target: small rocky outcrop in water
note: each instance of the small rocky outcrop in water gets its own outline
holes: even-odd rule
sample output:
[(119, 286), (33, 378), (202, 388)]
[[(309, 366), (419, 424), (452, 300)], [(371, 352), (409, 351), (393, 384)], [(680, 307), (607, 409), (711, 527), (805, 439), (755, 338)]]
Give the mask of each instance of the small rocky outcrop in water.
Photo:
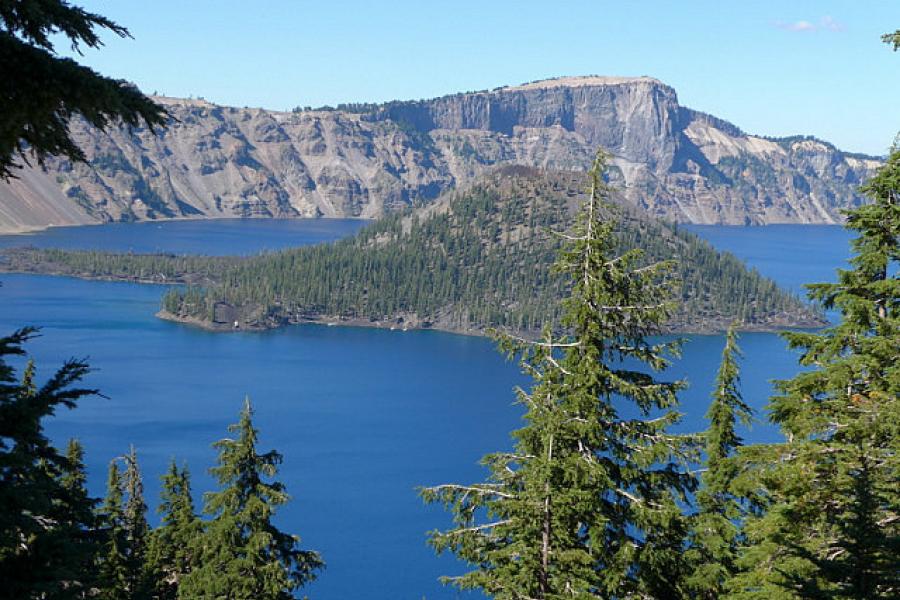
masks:
[(174, 118), (167, 130), (154, 133), (142, 128), (101, 133), (76, 122), (72, 132), (91, 164), (75, 164), (63, 159), (51, 160), (47, 172), (27, 168), (19, 181), (0, 184), (0, 232), (58, 224), (194, 217), (375, 217), (415, 202), (428, 202), (450, 187), (467, 183), (496, 166), (508, 164), (567, 170), (586, 170), (598, 145), (613, 153), (612, 173), (626, 200), (656, 216), (689, 223), (832, 223), (840, 221), (840, 210), (864, 201), (854, 190), (881, 162), (876, 158), (844, 153), (824, 142), (810, 138), (767, 139), (746, 134), (732, 124), (679, 105), (675, 90), (652, 78), (575, 77), (555, 79), (485, 92), (458, 94), (429, 100), (346, 107), (349, 110), (310, 110), (291, 113), (219, 106), (200, 100), (160, 98)]

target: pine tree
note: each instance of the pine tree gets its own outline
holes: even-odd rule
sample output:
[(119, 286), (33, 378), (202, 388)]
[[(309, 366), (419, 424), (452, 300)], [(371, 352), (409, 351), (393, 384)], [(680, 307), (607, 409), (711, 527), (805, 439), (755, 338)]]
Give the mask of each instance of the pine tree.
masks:
[(123, 525), (125, 534), (127, 586), (130, 596), (134, 600), (149, 598), (151, 591), (146, 556), (149, 533), (149, 526), (146, 519), (147, 508), (143, 494), (143, 482), (133, 444), (125, 458), (124, 485), (127, 496), (123, 513)]
[(86, 483), (87, 481), (86, 468), (84, 464), (84, 448), (77, 438), (71, 438), (67, 444), (65, 458), (65, 466), (60, 481), (64, 489), (68, 491), (72, 496), (81, 496), (87, 499)]
[(99, 597), (103, 600), (130, 600), (128, 585), (129, 579), (128, 564), (127, 537), (123, 504), (124, 498), (122, 474), (116, 460), (110, 461), (107, 483), (107, 493), (101, 511), (100, 519), (104, 530), (105, 541), (99, 567)]
[(788, 441), (771, 447), (756, 463), (759, 486), (768, 499), (766, 515), (749, 523), (746, 530), (752, 543), (741, 560), (745, 570), (734, 582), (734, 598), (805, 598), (860, 599), (896, 598), (900, 593), (900, 445), (900, 197), (900, 150), (894, 150), (885, 164), (862, 189), (873, 203), (848, 212), (847, 227), (859, 235), (851, 242), (855, 254), (849, 269), (838, 270), (838, 282), (809, 285), (809, 297), (841, 312), (841, 323), (818, 333), (785, 333), (790, 346), (801, 351), (800, 364), (811, 369), (777, 385), (779, 394), (771, 401), (772, 420), (781, 427)]
[(86, 471), (84, 463), (84, 450), (78, 440), (73, 438), (68, 442), (64, 463), (57, 477), (63, 492), (54, 517), (57, 524), (55, 539), (50, 542), (61, 566), (54, 579), (65, 582), (60, 590), (45, 593), (46, 598), (79, 598), (89, 596), (96, 583), (95, 565), (100, 546), (94, 509), (98, 501), (89, 496), (86, 487)]
[[(525, 426), (514, 433), (515, 451), (488, 455), (483, 461), (491, 473), (488, 482), (474, 485), (447, 484), (421, 490), (426, 502), (442, 502), (452, 513), (457, 527), (432, 533), (430, 543), (438, 552), (451, 551), (474, 567), (473, 571), (443, 580), (463, 589), (478, 589), (497, 599), (680, 597), (684, 574), (681, 566), (686, 523), (679, 506), (696, 484), (684, 467), (692, 452), (693, 440), (666, 432), (681, 416), (674, 410), (682, 383), (657, 380), (652, 373), (667, 367), (666, 353), (676, 353), (678, 345), (654, 344), (646, 337), (657, 332), (671, 311), (667, 288), (670, 263), (645, 263), (637, 250), (614, 256), (616, 222), (604, 200), (610, 191), (602, 179), (607, 157), (600, 151), (591, 171), (591, 189), (572, 235), (564, 235), (567, 241), (556, 266), (571, 279), (571, 292), (564, 302), (562, 325), (569, 333), (556, 338), (548, 326), (542, 341), (534, 343), (501, 336), (500, 349), (520, 356), (524, 372), (535, 380), (530, 392), (517, 390), (518, 402), (525, 406)], [(626, 405), (641, 417), (620, 416)]]
[(83, 510), (91, 505), (86, 497), (80, 498), (64, 485), (63, 479), (72, 464), (51, 445), (43, 430), (43, 419), (54, 414), (59, 407), (73, 408), (79, 399), (96, 391), (74, 387), (89, 370), (85, 362), (72, 360), (66, 363), (44, 384), (37, 385), (34, 364), (28, 363), (21, 379), (17, 378), (15, 368), (7, 362), (8, 358), (24, 355), (23, 344), (35, 335), (35, 329), (24, 329), (0, 340), (0, 584), (0, 596), (14, 598), (55, 598), (66, 593), (77, 594), (84, 584), (79, 572), (86, 548), (68, 535), (91, 525)]
[[(100, 596), (105, 600), (139, 600), (151, 598), (152, 584), (146, 560), (146, 548), (149, 529), (146, 519), (146, 505), (143, 498), (143, 486), (135, 449), (132, 445), (128, 454), (110, 462), (106, 496), (101, 513), (101, 521), (105, 535), (105, 546), (102, 553), (99, 567), (100, 579)], [(124, 471), (118, 467), (119, 460), (125, 464)]]
[(709, 425), (705, 438), (706, 468), (701, 478), (702, 488), (697, 492), (696, 502), (698, 509), (691, 526), (691, 546), (686, 556), (691, 572), (687, 582), (693, 597), (713, 600), (723, 596), (726, 584), (735, 571), (735, 563), (740, 537), (739, 523), (745, 509), (735, 491), (735, 481), (739, 474), (734, 454), (742, 445), (742, 440), (736, 431), (737, 423), (749, 424), (752, 418), (752, 410), (744, 401), (741, 394), (738, 360), (741, 354), (735, 329), (728, 330), (710, 406), (706, 415)]
[(275, 450), (262, 454), (257, 452), (258, 431), (253, 427), (251, 403), (247, 398), (238, 423), (228, 428), (235, 436), (215, 443), (214, 447), (219, 451), (217, 465), (210, 470), (222, 488), (206, 495), (204, 512), (212, 518), (199, 542), (198, 567), (184, 576), (178, 590), (179, 598), (252, 598), (256, 600), (281, 600), (293, 598), (293, 592), (312, 580), (323, 564), (317, 552), (298, 549), (299, 537), (279, 531), (271, 522), (275, 509), (290, 500), (282, 483), (264, 481), (276, 476), (282, 457)]
[(203, 526), (196, 514), (191, 493), (190, 478), (187, 466), (179, 470), (173, 459), (168, 471), (162, 478), (161, 503), (157, 512), (161, 515), (161, 525), (152, 531), (148, 551), (148, 561), (151, 566), (155, 583), (155, 597), (161, 600), (176, 600), (180, 581), (197, 566), (195, 551), (195, 544), (203, 532)]

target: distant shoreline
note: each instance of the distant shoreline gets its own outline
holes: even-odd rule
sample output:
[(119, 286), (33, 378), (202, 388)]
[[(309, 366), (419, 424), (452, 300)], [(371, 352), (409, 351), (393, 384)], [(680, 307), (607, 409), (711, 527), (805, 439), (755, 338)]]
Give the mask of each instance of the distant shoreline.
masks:
[[(326, 315), (304, 314), (299, 318), (280, 321), (272, 325), (263, 325), (243, 323), (237, 327), (224, 323), (217, 323), (191, 317), (176, 315), (161, 309), (154, 316), (160, 319), (217, 333), (262, 332), (296, 325), (311, 324), (331, 326), (372, 328), (403, 331), (428, 330), (478, 337), (487, 337), (489, 328), (461, 328), (444, 324), (439, 321), (421, 320), (414, 316), (408, 320), (404, 316), (400, 322), (396, 318), (384, 320), (372, 320), (367, 318)], [(163, 281), (156, 279), (129, 278), (45, 271), (5, 270), (0, 262), (0, 273), (70, 277), (80, 280), (128, 283), (144, 285), (175, 286), (187, 284), (184, 280)], [(743, 324), (736, 329), (740, 332), (775, 333), (790, 330), (814, 330), (827, 326), (829, 322), (809, 319), (791, 319), (786, 316), (770, 324)], [(717, 335), (727, 330), (731, 323), (729, 319), (721, 318), (701, 325), (693, 324), (675, 325), (660, 332), (664, 335)], [(536, 332), (517, 332), (526, 337), (534, 337)]]
[[(247, 332), (256, 333), (309, 324), (331, 326), (382, 329), (397, 331), (435, 331), (475, 337), (488, 337), (490, 328), (462, 328), (429, 321), (421, 322), (391, 319), (385, 320), (373, 320), (366, 318), (306, 314), (297, 319), (286, 320), (272, 325), (264, 325), (241, 323), (237, 328), (227, 323), (216, 323), (192, 317), (176, 315), (160, 309), (155, 315), (159, 319), (193, 327), (216, 333), (236, 333)], [(777, 334), (784, 331), (805, 330), (816, 330), (826, 326), (826, 322), (800, 320), (792, 323), (778, 324), (746, 324), (736, 327), (737, 331), (745, 333), (768, 333)], [(724, 319), (707, 325), (664, 328), (659, 335), (720, 335), (728, 329), (730, 322)], [(529, 339), (536, 339), (540, 332), (511, 332)]]
[(327, 220), (372, 221), (376, 219), (365, 217), (331, 217), (327, 216), (305, 217), (301, 216), (291, 217), (278, 217), (256, 216), (243, 217), (237, 216), (233, 217), (217, 216), (179, 216), (166, 218), (129, 221), (115, 221), (61, 224), (55, 224), (28, 226), (11, 229), (0, 225), (0, 236), (24, 236), (54, 229), (92, 227), (110, 225), (125, 225), (162, 224), (176, 222), (209, 221), (310, 221)]
[(252, 332), (256, 333), (281, 329), (287, 327), (311, 324), (317, 325), (382, 329), (396, 331), (421, 331), (430, 330), (476, 337), (487, 337), (487, 331), (483, 329), (450, 327), (436, 324), (423, 325), (413, 322), (399, 322), (395, 319), (381, 320), (373, 320), (366, 318), (353, 318), (306, 314), (298, 319), (286, 320), (275, 325), (266, 326), (243, 323), (236, 327), (227, 323), (212, 322), (192, 317), (175, 315), (164, 310), (160, 310), (154, 315), (159, 319), (190, 326), (217, 333), (229, 333)]
[[(234, 217), (179, 216), (179, 217), (131, 221), (116, 221), (26, 226), (19, 228), (11, 229), (0, 225), (0, 236), (25, 236), (53, 229), (94, 227), (98, 226), (117, 225), (164, 224), (175, 222), (216, 221), (331, 221), (339, 220), (364, 221), (373, 222), (378, 219), (363, 217), (333, 217), (327, 216), (305, 217), (268, 217), (264, 216)], [(784, 226), (817, 227), (844, 227), (843, 223), (816, 223), (780, 222), (752, 224), (699, 223), (687, 222), (675, 222), (675, 226), (682, 227), (750, 228), (759, 229)]]

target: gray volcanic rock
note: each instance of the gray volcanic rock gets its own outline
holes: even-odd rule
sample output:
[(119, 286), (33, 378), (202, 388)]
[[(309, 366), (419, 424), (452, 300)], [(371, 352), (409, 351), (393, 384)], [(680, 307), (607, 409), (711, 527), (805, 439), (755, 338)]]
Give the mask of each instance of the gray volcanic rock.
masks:
[(160, 98), (174, 117), (167, 130), (119, 130), (102, 133), (75, 122), (71, 131), (90, 162), (76, 165), (65, 159), (51, 159), (46, 171), (26, 168), (20, 181), (0, 184), (0, 232), (58, 224), (195, 217), (373, 217), (415, 203), (428, 202), (450, 187), (467, 182), (497, 165), (512, 164), (563, 170), (585, 170), (600, 145), (613, 154), (611, 178), (627, 200), (657, 216), (690, 223), (840, 223), (840, 210), (863, 203), (855, 188), (882, 163), (878, 158), (843, 153), (825, 142), (809, 138), (769, 139), (748, 135), (728, 122), (679, 106), (675, 90), (651, 78), (578, 77), (554, 79), (491, 91), (451, 95), (436, 99), (288, 113), (218, 106), (204, 101)]

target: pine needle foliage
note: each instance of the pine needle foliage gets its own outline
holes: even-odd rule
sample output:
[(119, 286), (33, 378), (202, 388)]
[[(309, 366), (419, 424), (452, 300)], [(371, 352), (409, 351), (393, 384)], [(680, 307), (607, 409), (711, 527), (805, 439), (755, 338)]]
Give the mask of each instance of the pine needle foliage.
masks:
[(150, 529), (146, 518), (147, 508), (143, 492), (143, 483), (135, 449), (132, 444), (128, 454), (122, 458), (125, 464), (124, 477), (124, 485), (127, 497), (124, 506), (123, 521), (127, 551), (126, 557), (127, 573), (127, 589), (131, 598), (137, 600), (150, 597), (152, 588), (147, 567), (147, 548)]
[(697, 511), (691, 522), (690, 548), (685, 556), (691, 566), (687, 584), (693, 598), (714, 600), (723, 596), (726, 584), (736, 570), (735, 561), (742, 538), (740, 524), (747, 509), (747, 502), (735, 492), (735, 481), (739, 475), (739, 467), (734, 455), (742, 446), (743, 441), (736, 431), (737, 424), (749, 425), (752, 419), (752, 409), (743, 399), (740, 389), (740, 376), (739, 361), (741, 354), (736, 331), (732, 327), (726, 334), (724, 347), (710, 406), (706, 415), (709, 425), (705, 435), (705, 468), (701, 478), (701, 487), (696, 496)]
[(85, 553), (91, 551), (87, 531), (91, 526), (91, 503), (79, 481), (77, 455), (65, 457), (49, 441), (43, 427), (43, 419), (55, 414), (59, 408), (73, 408), (81, 398), (95, 394), (95, 390), (78, 387), (79, 381), (90, 371), (85, 361), (69, 360), (43, 384), (38, 383), (34, 362), (29, 362), (20, 377), (10, 360), (26, 355), (24, 345), (38, 333), (34, 328), (26, 328), (0, 339), (0, 596), (19, 599), (64, 597), (86, 589)]
[(65, 155), (74, 160), (84, 161), (84, 153), (69, 136), (68, 123), (77, 114), (93, 126), (102, 129), (117, 121), (134, 128), (143, 123), (150, 127), (165, 125), (167, 112), (127, 81), (105, 77), (71, 59), (58, 56), (54, 46), (57, 36), (67, 38), (74, 50), (80, 52), (82, 47), (97, 48), (103, 45), (98, 30), (106, 30), (120, 37), (131, 37), (127, 29), (100, 15), (88, 12), (63, 0), (0, 0), (0, 94), (0, 180), (13, 177), (19, 159), (36, 158), (40, 165), (51, 155)]
[(877, 174), (862, 189), (873, 202), (847, 213), (847, 227), (857, 232), (850, 268), (838, 270), (837, 282), (808, 285), (810, 297), (841, 313), (841, 323), (818, 333), (797, 332), (785, 334), (791, 348), (801, 351), (800, 364), (810, 369), (777, 384), (778, 394), (770, 404), (771, 419), (781, 427), (788, 441), (757, 451), (757, 483), (768, 499), (765, 514), (747, 524), (750, 543), (742, 560), (745, 571), (734, 581), (732, 598), (786, 598), (869, 599), (900, 597), (900, 365), (900, 151), (895, 150)]
[(180, 469), (173, 459), (168, 470), (162, 477), (161, 504), (158, 509), (161, 519), (160, 526), (153, 530), (148, 547), (148, 561), (155, 585), (155, 597), (159, 600), (175, 600), (178, 596), (179, 582), (197, 566), (196, 542), (203, 533), (203, 525), (196, 514), (191, 492), (190, 475), (186, 466)]
[[(472, 485), (446, 484), (421, 489), (423, 500), (443, 504), (453, 516), (454, 528), (430, 533), (430, 543), (438, 553), (452, 552), (472, 566), (468, 573), (443, 579), (461, 589), (477, 589), (496, 599), (516, 599), (679, 597), (683, 574), (680, 565), (687, 524), (679, 506), (697, 484), (684, 465), (694, 454), (694, 440), (666, 432), (681, 417), (676, 410), (681, 381), (660, 381), (652, 374), (667, 367), (667, 355), (677, 354), (678, 344), (659, 344), (649, 341), (670, 314), (671, 262), (642, 263), (640, 249), (617, 255), (613, 253), (614, 209), (604, 202), (609, 190), (602, 177), (608, 157), (600, 151), (590, 173), (591, 189), (573, 231), (566, 235), (556, 268), (571, 280), (570, 294), (564, 301), (560, 335), (546, 327), (542, 341), (535, 343), (500, 335), (501, 350), (519, 356), (523, 371), (535, 380), (529, 392), (518, 388), (517, 400), (525, 409), (525, 425), (513, 433), (514, 451), (489, 454), (482, 460), (491, 475), (486, 482)], [(627, 406), (640, 417), (625, 417), (620, 411)]]
[(116, 460), (110, 462), (107, 480), (107, 491), (101, 511), (101, 523), (104, 529), (105, 537), (104, 547), (100, 557), (99, 574), (100, 578), (99, 597), (103, 600), (127, 600), (129, 596), (128, 584), (129, 580), (127, 552), (127, 538), (123, 506), (124, 498), (122, 473)]
[[(106, 546), (100, 560), (101, 583), (99, 591), (100, 598), (111, 600), (125, 599), (134, 600), (149, 600), (152, 596), (153, 583), (147, 565), (147, 545), (150, 530), (146, 518), (147, 507), (143, 495), (143, 484), (135, 448), (131, 446), (128, 454), (111, 461), (108, 475), (107, 492), (102, 511), (102, 520), (106, 536)], [(124, 469), (119, 469), (118, 462), (124, 463)]]
[(86, 468), (84, 462), (84, 449), (79, 441), (73, 437), (67, 444), (64, 463), (57, 476), (66, 498), (57, 504), (60, 509), (57, 519), (56, 539), (51, 542), (61, 563), (67, 565), (66, 570), (57, 573), (55, 579), (62, 582), (60, 594), (46, 593), (47, 598), (68, 598), (89, 595), (89, 591), (95, 589), (96, 579), (95, 559), (102, 539), (98, 532), (95, 510), (98, 500), (88, 495)]
[(258, 432), (253, 425), (250, 398), (245, 400), (238, 423), (228, 427), (235, 437), (222, 439), (213, 445), (219, 451), (217, 465), (210, 470), (221, 487), (219, 491), (206, 494), (204, 512), (211, 517), (204, 534), (198, 540), (198, 567), (185, 575), (178, 590), (179, 597), (196, 599), (249, 598), (256, 600), (284, 600), (292, 598), (295, 591), (314, 579), (323, 562), (317, 552), (298, 549), (299, 537), (279, 531), (272, 522), (275, 510), (290, 499), (282, 483), (266, 481), (276, 476), (282, 456), (274, 451), (261, 454), (257, 451)]

